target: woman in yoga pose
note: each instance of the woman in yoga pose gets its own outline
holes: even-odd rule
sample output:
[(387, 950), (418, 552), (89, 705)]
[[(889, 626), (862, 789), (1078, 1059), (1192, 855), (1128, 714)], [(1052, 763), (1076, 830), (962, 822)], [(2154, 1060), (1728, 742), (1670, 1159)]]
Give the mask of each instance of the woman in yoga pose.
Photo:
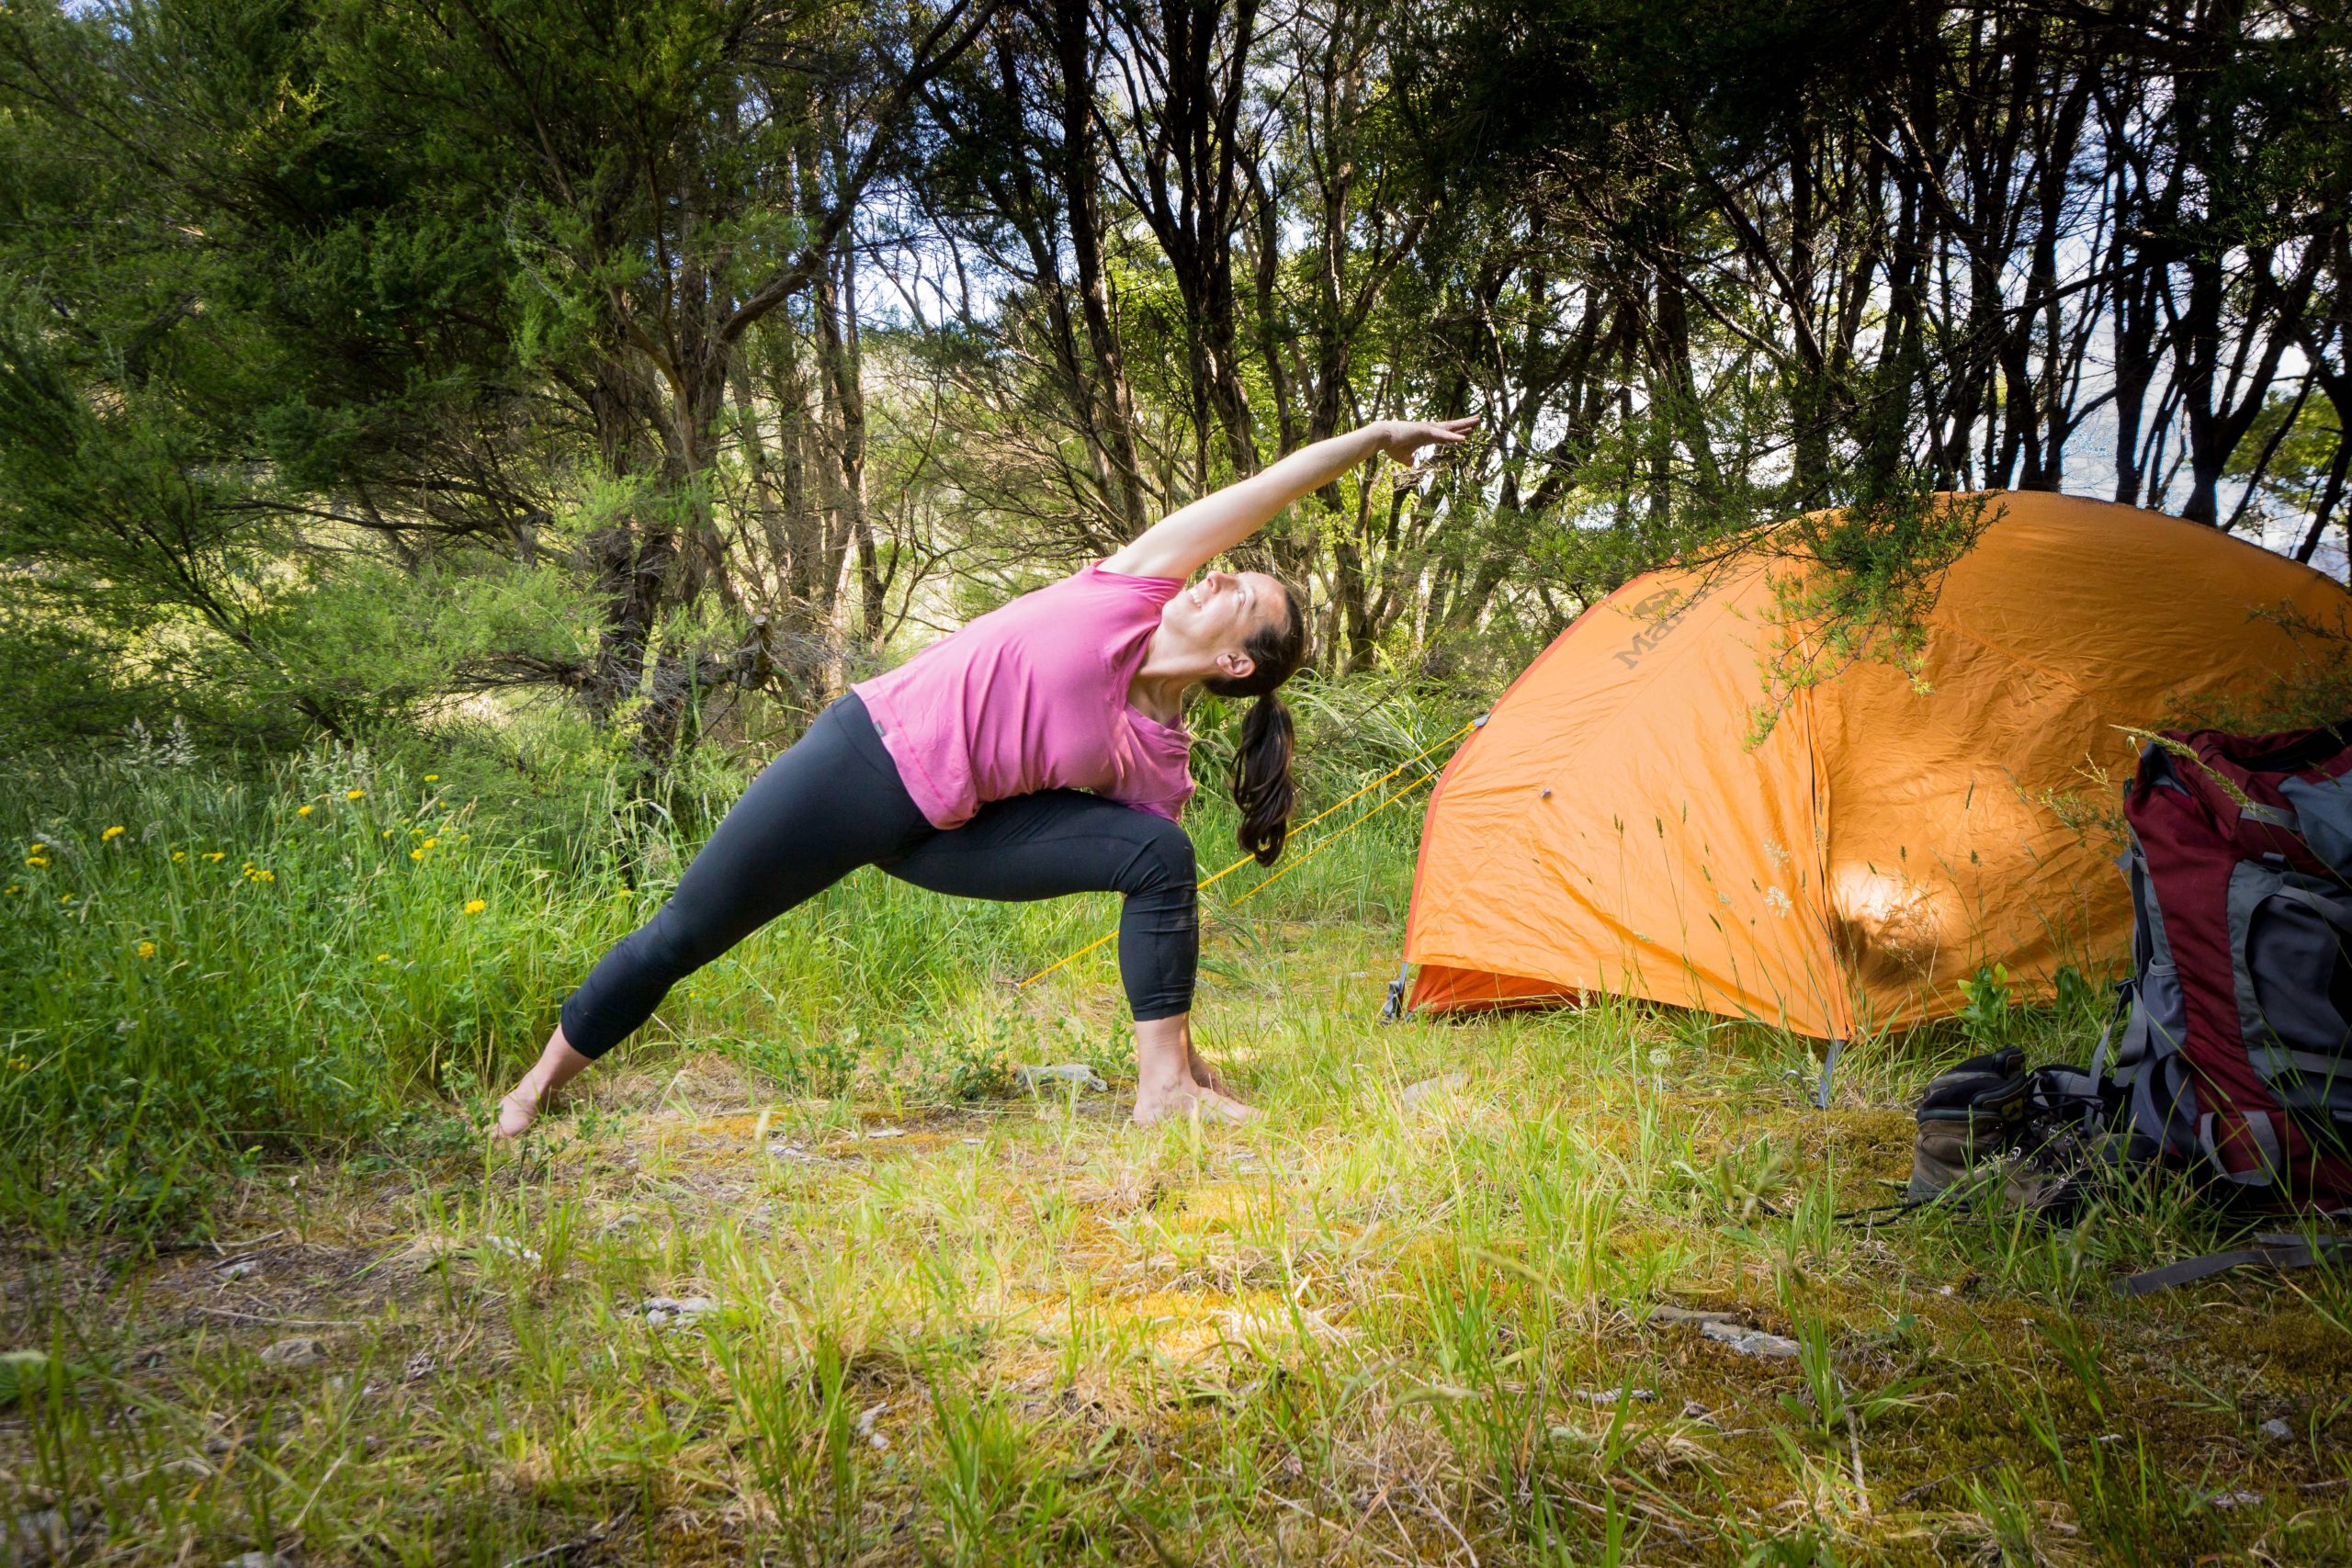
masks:
[(1380, 452), (1406, 463), (1418, 447), (1459, 444), (1473, 420), (1434, 423), (1382, 422), (1302, 448), (1251, 477), (1181, 508), (1108, 558), (982, 615), (893, 671), (854, 686), (745, 789), (652, 919), (609, 951), (566, 1001), (540, 1059), (501, 1102), (497, 1134), (512, 1138), (530, 1126), (546, 1097), (642, 1024), (676, 981), (715, 959), (752, 931), (865, 863), (937, 892), (1014, 901), (1109, 889), (1125, 895), (1117, 943), (1121, 977), (1137, 1030), (1136, 1122), (1190, 1111), (1238, 1121), (1250, 1115), (1194, 1049), (1188, 1026), (1198, 943), (1193, 847), (1176, 819), (1193, 790), (1182, 708), (1193, 687), (1257, 699), (1244, 719), (1231, 779), (1243, 847), (1269, 864), (1281, 852), (1292, 803), (1290, 715), (1272, 694), (1306, 656), (1305, 607), (1291, 588), (1265, 573), (1193, 572), (1257, 532), (1286, 505)]

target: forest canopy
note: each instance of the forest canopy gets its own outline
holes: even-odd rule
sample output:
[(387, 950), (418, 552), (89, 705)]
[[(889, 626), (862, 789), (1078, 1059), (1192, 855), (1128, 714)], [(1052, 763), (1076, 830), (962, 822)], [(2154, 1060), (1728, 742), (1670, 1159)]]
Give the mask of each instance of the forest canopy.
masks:
[(1918, 517), (1932, 490), (2051, 488), (2160, 508), (2342, 570), (2352, 384), (2352, 17), (2295, 0), (1886, 5), (1489, 0), (1468, 4), (1013, 0), (853, 6), (817, 0), (122, 0), (0, 10), (0, 724), (15, 746), (76, 745), (171, 726), (243, 749), (469, 732), (513, 750), (516, 715), (659, 779), (718, 724), (771, 741), (853, 679), (976, 611), (1115, 547), (1169, 509), (1318, 438), (1378, 417), (1478, 415), (1482, 438), (1453, 462), (1351, 476), (1303, 501), (1250, 558), (1307, 588), (1321, 674), (1495, 675), (1628, 576), (1832, 504), (1861, 521), (1798, 541), (1865, 581), (1849, 601), (1885, 609), (1952, 538)]

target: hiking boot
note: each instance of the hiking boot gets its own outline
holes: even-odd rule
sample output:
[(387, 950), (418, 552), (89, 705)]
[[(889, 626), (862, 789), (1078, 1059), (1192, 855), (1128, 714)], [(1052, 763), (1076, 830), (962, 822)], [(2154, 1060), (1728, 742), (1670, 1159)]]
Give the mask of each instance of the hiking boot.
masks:
[(2015, 1046), (1966, 1060), (1935, 1077), (1925, 1090), (1918, 1109), (1914, 1166), (1906, 1192), (1913, 1203), (1928, 1201), (1986, 1173), (1987, 1164), (2015, 1150), (2026, 1133), (2030, 1077), (2023, 1066), (2023, 1052)]

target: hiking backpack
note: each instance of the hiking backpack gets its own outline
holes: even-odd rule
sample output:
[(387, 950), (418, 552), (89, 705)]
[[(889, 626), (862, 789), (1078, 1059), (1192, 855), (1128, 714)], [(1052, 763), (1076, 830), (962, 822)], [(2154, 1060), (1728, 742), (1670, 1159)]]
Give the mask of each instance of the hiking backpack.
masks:
[[(2135, 1154), (2208, 1170), (2269, 1203), (2332, 1209), (2352, 1205), (2352, 719), (2326, 728), (2262, 736), (2165, 731), (2145, 746), (2123, 799), (2131, 846), (2122, 859), (2135, 908), (2133, 977), (2122, 985), (2121, 1033), (2109, 1082), (2126, 1100)], [(2109, 1040), (2103, 1038), (2089, 1076), (2097, 1089)]]

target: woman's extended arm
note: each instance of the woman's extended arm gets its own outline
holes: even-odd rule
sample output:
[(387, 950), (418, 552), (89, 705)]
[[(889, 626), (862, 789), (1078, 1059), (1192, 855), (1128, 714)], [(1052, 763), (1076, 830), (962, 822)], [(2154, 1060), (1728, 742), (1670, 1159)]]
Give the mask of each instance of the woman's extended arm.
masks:
[(1419, 446), (1458, 445), (1476, 424), (1474, 417), (1437, 422), (1381, 421), (1298, 449), (1257, 474), (1195, 501), (1166, 517), (1103, 562), (1103, 570), (1127, 575), (1185, 579), (1218, 555), (1252, 536), (1293, 501), (1330, 482), (1378, 451), (1406, 464)]

